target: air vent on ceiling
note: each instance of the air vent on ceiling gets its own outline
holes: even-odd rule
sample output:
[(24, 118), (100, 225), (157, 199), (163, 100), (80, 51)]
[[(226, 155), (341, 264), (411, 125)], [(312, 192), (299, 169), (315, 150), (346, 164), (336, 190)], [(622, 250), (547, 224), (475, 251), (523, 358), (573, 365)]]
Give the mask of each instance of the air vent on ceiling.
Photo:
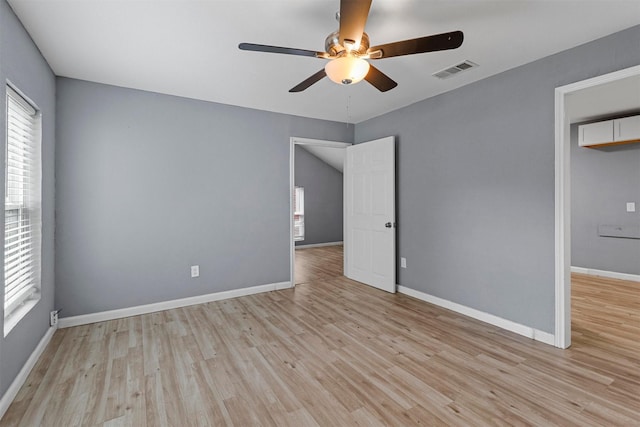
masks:
[(445, 79), (450, 77), (463, 71), (465, 71), (478, 66), (479, 65), (466, 59), (464, 62), (463, 62), (445, 69), (435, 73), (432, 75), (441, 79)]

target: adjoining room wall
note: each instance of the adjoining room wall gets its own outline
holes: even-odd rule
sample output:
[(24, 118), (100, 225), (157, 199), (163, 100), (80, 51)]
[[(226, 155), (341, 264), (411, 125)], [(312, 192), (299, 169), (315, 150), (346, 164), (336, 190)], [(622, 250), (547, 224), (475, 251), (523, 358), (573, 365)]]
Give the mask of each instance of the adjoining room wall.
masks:
[[(572, 266), (621, 273), (640, 275), (640, 239), (605, 237), (599, 235), (598, 225), (636, 226), (640, 228), (640, 144), (634, 144), (597, 148), (578, 147), (578, 124), (571, 125), (571, 235), (571, 248)], [(636, 202), (636, 212), (626, 212), (626, 202)]]
[(554, 269), (554, 91), (557, 87), (640, 64), (640, 25), (617, 33), (499, 74), (356, 125), (355, 140), (360, 142), (395, 134), (398, 142), (398, 257), (407, 257), (407, 269), (399, 269), (398, 284), (548, 333), (554, 333), (555, 302)]
[[(338, 123), (267, 112), (58, 77), (57, 166), (56, 303), (65, 317), (153, 303), (255, 286), (290, 281), (289, 170), (290, 136), (352, 142), (353, 127)], [(190, 278), (190, 265), (200, 265), (200, 278)]]
[[(2, 152), (2, 164), (4, 164), (6, 141), (6, 90), (4, 84), (8, 80), (36, 104), (42, 114), (42, 248), (41, 271), (41, 299), (4, 339), (0, 329), (0, 396), (4, 395), (11, 384), (49, 328), (49, 313), (54, 307), (54, 168), (55, 146), (55, 78), (49, 66), (5, 0), (0, 0), (0, 81), (2, 85), (0, 89), (0, 120)], [(1, 173), (2, 187), (4, 188), (5, 174)], [(0, 309), (4, 320), (3, 303)], [(2, 210), (2, 221), (4, 224), (4, 210)], [(0, 268), (0, 274), (4, 275), (4, 269)]]
[(343, 240), (343, 174), (339, 171), (298, 145), (295, 146), (295, 185), (305, 188), (305, 240), (295, 242), (296, 246), (323, 243), (338, 242)]

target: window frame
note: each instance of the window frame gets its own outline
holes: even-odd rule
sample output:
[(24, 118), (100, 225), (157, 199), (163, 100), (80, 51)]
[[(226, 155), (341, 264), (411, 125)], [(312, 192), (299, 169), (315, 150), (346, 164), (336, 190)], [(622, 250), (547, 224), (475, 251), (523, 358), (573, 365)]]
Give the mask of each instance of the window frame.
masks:
[[(5, 111), (4, 176), (5, 180), (4, 191), (4, 209), (5, 219), (3, 260), (5, 260), (3, 271), (3, 292), (4, 336), (6, 337), (20, 321), (41, 299), (42, 222), (42, 113), (35, 103), (7, 80), (5, 87)], [(30, 166), (25, 173), (26, 181), (21, 178), (14, 180), (22, 194), (16, 197), (9, 194), (9, 173), (10, 167), (16, 168), (14, 155), (14, 164), (10, 166), (10, 142), (16, 144), (16, 138), (10, 139), (10, 130), (16, 130), (18, 126), (25, 128), (25, 122), (29, 123), (28, 129), (31, 136), (28, 141), (18, 140), (20, 146), (17, 160)], [(13, 243), (12, 253), (26, 252), (26, 260), (12, 266), (14, 276), (19, 273), (19, 279), (14, 279), (13, 283), (25, 280), (29, 283), (20, 290), (25, 295), (7, 305), (7, 263), (7, 247)], [(29, 238), (22, 238), (15, 242), (8, 242), (7, 233), (8, 212), (17, 211), (17, 220), (24, 223), (13, 226), (18, 233), (23, 233), (20, 229), (26, 225)], [(23, 112), (23, 123), (11, 121), (10, 112)], [(16, 237), (14, 233), (9, 239)]]
[(300, 186), (294, 186), (294, 236), (294, 241), (305, 241), (305, 235), (304, 200), (304, 187)]

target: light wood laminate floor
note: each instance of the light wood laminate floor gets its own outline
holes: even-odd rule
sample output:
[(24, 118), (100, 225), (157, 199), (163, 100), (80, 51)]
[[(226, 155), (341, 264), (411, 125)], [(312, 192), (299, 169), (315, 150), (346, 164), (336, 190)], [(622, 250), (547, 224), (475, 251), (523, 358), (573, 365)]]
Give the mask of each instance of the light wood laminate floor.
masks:
[(388, 294), (341, 277), (283, 290), (78, 327), (58, 330), (0, 424), (4, 426), (238, 426), (261, 425), (296, 426), (457, 425), (474, 426), (491, 425), (632, 426), (640, 423), (639, 283), (575, 276), (574, 346), (563, 351), (406, 296)]
[(296, 284), (300, 284), (326, 280), (343, 276), (343, 266), (344, 262), (342, 245), (308, 248), (295, 249), (295, 267), (294, 271)]

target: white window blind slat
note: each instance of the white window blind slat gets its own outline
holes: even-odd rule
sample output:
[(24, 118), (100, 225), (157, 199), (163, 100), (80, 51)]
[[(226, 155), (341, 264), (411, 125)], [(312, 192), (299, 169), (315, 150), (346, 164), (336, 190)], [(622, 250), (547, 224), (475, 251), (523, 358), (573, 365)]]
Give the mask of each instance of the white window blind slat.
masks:
[(21, 288), (23, 288), (28, 284), (32, 284), (33, 280), (33, 270), (25, 268), (21, 270), (19, 277), (11, 281), (11, 283), (7, 285), (6, 291), (7, 298), (10, 298), (19, 292)]
[[(6, 210), (6, 214), (7, 218), (5, 221), (5, 230), (14, 233), (18, 232), (22, 233), (30, 229), (29, 219), (23, 218), (15, 218), (19, 215), (13, 214), (16, 210)], [(23, 217), (27, 214), (22, 213), (18, 216)], [(13, 218), (10, 216), (15, 216)]]
[(300, 187), (296, 186), (294, 189), (293, 203), (294, 207), (294, 241), (300, 241), (304, 240), (305, 236), (304, 219), (304, 187)]
[(27, 301), (37, 298), (38, 294), (38, 289), (34, 287), (22, 287), (20, 291), (8, 298), (5, 298), (5, 312), (9, 311), (10, 313), (14, 311)]
[(33, 280), (32, 276), (34, 272), (32, 266), (27, 266), (20, 267), (16, 273), (20, 273), (17, 275), (14, 273), (7, 282), (6, 291), (9, 296), (10, 296), (13, 290), (19, 287), (22, 287), (24, 282)]
[(28, 248), (25, 244), (16, 249), (12, 250), (12, 255), (7, 257), (5, 263), (5, 278), (7, 275), (7, 271), (11, 269), (15, 266), (23, 263), (25, 258), (31, 257), (31, 247), (30, 243)]
[(23, 249), (20, 246), (20, 248), (13, 250), (11, 256), (6, 257), (5, 266), (5, 278), (6, 276), (6, 271), (23, 262), (23, 258), (31, 256), (31, 247)]
[(15, 248), (19, 246), (23, 246), (27, 244), (31, 239), (31, 232), (25, 232), (15, 236), (11, 236), (11, 243), (5, 243), (5, 254), (11, 251)]
[(15, 310), (31, 299), (39, 298), (40, 285), (41, 243), (41, 215), (40, 211), (41, 189), (41, 161), (40, 157), (41, 147), (41, 117), (35, 108), (11, 87), (6, 86), (7, 121), (5, 155), (5, 224), (4, 247), (4, 308), (5, 318), (12, 315)]

